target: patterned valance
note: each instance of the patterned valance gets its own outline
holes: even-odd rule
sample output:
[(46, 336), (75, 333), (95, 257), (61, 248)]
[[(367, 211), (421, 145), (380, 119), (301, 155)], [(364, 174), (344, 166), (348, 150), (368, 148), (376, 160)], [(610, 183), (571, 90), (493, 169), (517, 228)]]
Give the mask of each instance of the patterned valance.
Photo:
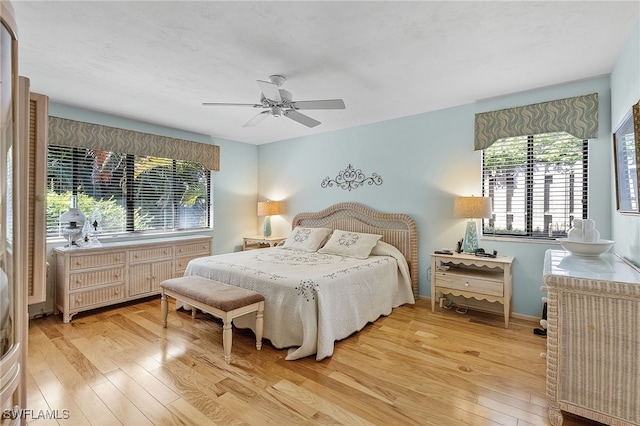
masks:
[(132, 154), (197, 162), (203, 165), (208, 169), (214, 171), (219, 171), (219, 146), (118, 128), (49, 116), (49, 144), (118, 152)]
[(475, 150), (482, 150), (488, 147), (501, 138), (557, 132), (565, 132), (579, 139), (590, 139), (598, 137), (598, 93), (518, 107), (475, 114)]

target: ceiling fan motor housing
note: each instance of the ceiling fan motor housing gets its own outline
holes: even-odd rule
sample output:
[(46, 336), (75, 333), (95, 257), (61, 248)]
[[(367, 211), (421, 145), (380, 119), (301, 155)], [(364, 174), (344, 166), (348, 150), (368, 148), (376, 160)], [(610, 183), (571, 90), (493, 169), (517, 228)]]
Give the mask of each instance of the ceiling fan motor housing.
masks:
[(268, 98), (262, 92), (260, 99), (261, 104), (265, 107), (272, 108), (276, 106), (283, 108), (290, 108), (294, 107), (291, 104), (293, 98), (291, 92), (283, 89), (279, 89), (280, 101), (276, 101)]
[(286, 79), (284, 76), (278, 75), (271, 75), (269, 78), (270, 82), (278, 86), (282, 86)]

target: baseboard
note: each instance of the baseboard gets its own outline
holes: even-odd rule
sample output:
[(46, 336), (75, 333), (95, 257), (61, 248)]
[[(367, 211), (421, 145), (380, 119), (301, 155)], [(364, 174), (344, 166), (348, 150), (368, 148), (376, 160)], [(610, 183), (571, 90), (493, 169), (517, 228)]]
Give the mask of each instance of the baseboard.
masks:
[[(539, 322), (541, 318), (538, 317), (519, 313), (513, 312), (511, 314), (511, 318), (520, 319), (520, 320), (529, 321), (536, 323), (540, 323)], [(478, 306), (469, 306), (470, 309), (499, 315), (503, 315), (502, 311), (497, 311), (483, 308)], [(426, 301), (430, 305), (431, 301), (431, 297), (419, 295), (419, 299)]]

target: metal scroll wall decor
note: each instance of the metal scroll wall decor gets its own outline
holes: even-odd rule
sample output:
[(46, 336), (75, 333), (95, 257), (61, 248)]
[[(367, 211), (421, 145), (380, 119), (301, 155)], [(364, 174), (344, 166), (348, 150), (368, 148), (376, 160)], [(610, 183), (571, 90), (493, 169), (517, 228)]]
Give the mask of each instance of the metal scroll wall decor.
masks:
[(359, 169), (354, 169), (350, 163), (345, 170), (340, 171), (336, 177), (332, 180), (328, 175), (321, 183), (322, 188), (337, 186), (341, 188), (349, 191), (365, 184), (374, 185), (372, 184), (381, 185), (383, 182), (382, 177), (376, 173), (373, 173), (369, 178)]

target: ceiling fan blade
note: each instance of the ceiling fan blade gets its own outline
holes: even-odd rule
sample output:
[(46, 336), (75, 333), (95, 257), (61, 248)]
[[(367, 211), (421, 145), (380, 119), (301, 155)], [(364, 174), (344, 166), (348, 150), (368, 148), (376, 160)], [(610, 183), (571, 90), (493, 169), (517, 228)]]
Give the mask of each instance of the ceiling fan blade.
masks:
[(293, 109), (284, 111), (283, 115), (291, 119), (308, 127), (314, 127), (322, 123), (309, 117), (301, 113), (300, 113)]
[(345, 109), (345, 102), (341, 99), (332, 99), (328, 100), (321, 100), (301, 101), (291, 102), (292, 106), (297, 109), (304, 109), (302, 110), (311, 109)]
[(273, 83), (260, 80), (256, 80), (265, 98), (275, 102), (281, 102), (280, 90), (278, 85)]
[(255, 116), (242, 126), (245, 127), (252, 127), (256, 125), (263, 120), (269, 115), (270, 115), (270, 111), (268, 110), (260, 113)]
[(256, 104), (233, 103), (223, 103), (207, 102), (203, 102), (202, 105), (205, 106), (247, 106), (257, 108), (262, 107), (262, 105)]

